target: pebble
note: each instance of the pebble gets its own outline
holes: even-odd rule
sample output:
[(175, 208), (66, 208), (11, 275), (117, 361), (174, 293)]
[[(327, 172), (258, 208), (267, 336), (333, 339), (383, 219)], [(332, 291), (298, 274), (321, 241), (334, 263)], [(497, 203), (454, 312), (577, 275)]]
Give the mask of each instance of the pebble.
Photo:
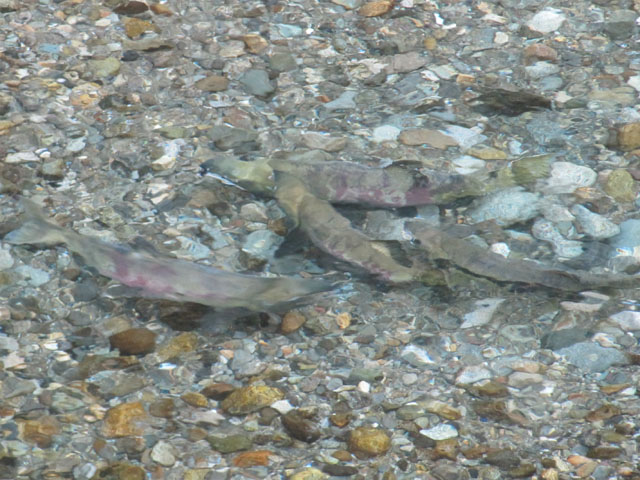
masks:
[(596, 213), (592, 212), (582, 205), (576, 204), (571, 208), (571, 212), (575, 217), (579, 223), (583, 232), (593, 238), (599, 240), (610, 238), (620, 233), (620, 227), (605, 217)]
[(266, 71), (257, 69), (250, 69), (243, 74), (239, 79), (240, 83), (244, 86), (249, 93), (261, 97), (265, 97), (275, 92), (275, 88), (269, 79), (268, 73)]
[(287, 52), (277, 52), (269, 57), (269, 65), (271, 69), (277, 72), (287, 72), (295, 70), (298, 68), (298, 64), (294, 56)]
[(473, 311), (465, 314), (463, 318), (464, 320), (460, 328), (465, 329), (485, 325), (490, 322), (497, 309), (505, 300), (501, 298), (486, 298), (488, 299), (479, 300), (475, 302), (476, 309)]
[(548, 242), (552, 245), (555, 254), (561, 258), (574, 258), (580, 256), (583, 252), (583, 247), (581, 242), (571, 240), (567, 240), (553, 223), (545, 219), (537, 219), (534, 223), (531, 231), (533, 236), (537, 239)]
[(560, 67), (557, 65), (549, 62), (543, 61), (538, 61), (533, 64), (524, 68), (527, 74), (531, 79), (538, 80), (555, 74), (560, 71)]
[(321, 432), (317, 427), (316, 423), (310, 418), (299, 410), (291, 410), (282, 417), (282, 423), (286, 430), (294, 438), (308, 443), (312, 443), (320, 438)]
[(506, 160), (508, 157), (507, 153), (502, 150), (496, 148), (485, 146), (479, 146), (470, 147), (467, 151), (468, 154), (480, 159), (485, 160)]
[(322, 471), (312, 467), (309, 467), (302, 470), (296, 472), (292, 474), (289, 478), (289, 480), (325, 480), (329, 479), (329, 476), (322, 472)]
[(4, 248), (0, 248), (0, 271), (9, 269), (10, 268), (14, 265), (14, 260), (9, 249)]
[(135, 435), (143, 435), (145, 424), (147, 422), (148, 416), (141, 402), (129, 402), (117, 405), (109, 409), (105, 414), (102, 432), (105, 437), (110, 438), (114, 438)]
[(527, 192), (521, 187), (514, 187), (497, 191), (482, 198), (468, 215), (473, 224), (489, 220), (494, 220), (498, 225), (507, 226), (517, 223), (527, 221), (537, 216), (539, 212), (539, 205), (540, 195), (535, 193)]
[(457, 374), (456, 379), (456, 384), (470, 384), (484, 380), (490, 379), (493, 376), (491, 372), (487, 367), (480, 365), (473, 365), (464, 368)]
[(324, 108), (330, 111), (337, 110), (348, 110), (355, 109), (357, 106), (354, 100), (358, 93), (358, 92), (351, 90), (347, 90), (334, 100), (324, 104)]
[(231, 453), (243, 450), (247, 450), (252, 449), (253, 443), (247, 435), (243, 434), (230, 434), (232, 435), (221, 436), (211, 435), (207, 437), (207, 440), (211, 447), (211, 448), (224, 454)]
[(413, 146), (426, 145), (439, 149), (445, 149), (448, 147), (456, 146), (457, 142), (451, 137), (439, 131), (429, 129), (419, 128), (417, 129), (410, 129), (404, 130), (399, 134), (398, 139), (399, 142), (405, 145)]
[(372, 133), (372, 140), (377, 143), (389, 141), (395, 141), (399, 136), (401, 131), (399, 128), (392, 125), (382, 125), (374, 129)]
[(558, 61), (558, 55), (557, 51), (553, 48), (549, 46), (542, 43), (535, 43), (526, 46), (523, 51), (523, 55), (526, 61), (533, 59), (547, 61), (552, 63)]
[(39, 158), (34, 152), (30, 151), (21, 151), (23, 152), (10, 153), (6, 155), (4, 159), (4, 163), (11, 164), (30, 162), (39, 162)]
[(160, 440), (155, 444), (151, 450), (150, 456), (153, 461), (161, 465), (166, 467), (170, 467), (175, 464), (176, 460), (175, 451), (172, 445), (164, 440)]
[(200, 393), (196, 392), (186, 392), (179, 398), (189, 405), (194, 407), (205, 408), (208, 406), (208, 401), (206, 396)]
[(30, 286), (37, 287), (43, 285), (49, 282), (51, 278), (50, 274), (43, 270), (27, 265), (21, 265), (15, 269), (16, 273), (17, 273), (27, 281)]
[(634, 10), (623, 9), (610, 11), (607, 18), (604, 23), (604, 32), (613, 40), (619, 41), (626, 39), (634, 34), (637, 30), (637, 21), (638, 15)]
[(469, 175), (483, 171), (486, 167), (486, 162), (480, 159), (471, 156), (465, 155), (460, 157), (453, 159), (452, 163), (455, 167), (455, 172), (462, 175)]
[(458, 432), (456, 428), (452, 425), (448, 424), (439, 424), (431, 428), (420, 430), (420, 434), (429, 438), (436, 441), (446, 440), (449, 439), (458, 437)]
[(115, 75), (119, 72), (121, 64), (119, 60), (113, 57), (109, 57), (99, 60), (90, 60), (87, 65), (89, 70), (94, 78), (98, 79), (102, 79), (110, 77)]
[(421, 55), (417, 52), (410, 52), (404, 53), (397, 54), (392, 57), (390, 67), (390, 73), (404, 73), (419, 69), (427, 63), (427, 58)]
[(306, 317), (299, 312), (295, 311), (291, 311), (286, 313), (283, 318), (281, 323), (280, 330), (283, 334), (287, 335), (296, 331), (300, 329), (306, 322)]
[(111, 480), (145, 480), (147, 476), (145, 469), (140, 466), (130, 464), (123, 462), (114, 462), (107, 466), (102, 467), (96, 471), (95, 475), (91, 478), (98, 479), (107, 478)]
[(242, 250), (253, 257), (266, 260), (272, 257), (283, 242), (285, 237), (280, 236), (269, 230), (258, 230), (247, 235), (242, 247)]
[(156, 352), (159, 362), (163, 362), (178, 356), (181, 354), (190, 352), (196, 349), (198, 342), (196, 334), (188, 331), (168, 340), (159, 347)]
[(410, 421), (414, 420), (425, 415), (426, 411), (424, 408), (416, 403), (414, 403), (401, 406), (397, 411), (396, 409), (396, 417), (401, 420)]
[(461, 149), (465, 150), (470, 148), (487, 140), (487, 137), (479, 132), (476, 128), (468, 128), (457, 125), (449, 125), (444, 129), (443, 133), (452, 138)]
[(633, 331), (640, 330), (640, 312), (637, 311), (625, 310), (609, 316), (609, 319), (615, 323), (618, 327), (625, 331)]
[(636, 188), (635, 181), (629, 172), (624, 169), (617, 169), (608, 174), (604, 188), (605, 192), (612, 197), (618, 202), (633, 202), (636, 197)]
[(358, 14), (365, 17), (374, 17), (383, 15), (388, 12), (393, 8), (394, 2), (390, 0), (374, 0), (376, 1), (369, 2), (363, 5), (358, 10)]
[(275, 402), (284, 398), (284, 392), (278, 388), (259, 385), (253, 385), (237, 389), (224, 399), (221, 405), (222, 409), (231, 414), (236, 415), (242, 415), (254, 412), (270, 405)]
[(567, 162), (554, 162), (551, 167), (550, 175), (546, 187), (547, 193), (563, 194), (572, 193), (579, 188), (592, 186), (596, 181), (597, 177), (597, 173), (589, 167), (582, 166)]
[(349, 451), (360, 458), (365, 458), (379, 456), (385, 454), (391, 447), (391, 439), (387, 433), (379, 428), (367, 427), (359, 427), (351, 431), (348, 442)]
[(612, 138), (609, 139), (609, 143), (613, 146), (625, 151), (630, 151), (640, 147), (640, 122), (632, 122), (617, 126), (616, 128), (612, 130)]
[(258, 34), (245, 34), (242, 38), (249, 52), (254, 54), (258, 54), (265, 50), (268, 46), (268, 42), (265, 38)]
[(210, 75), (195, 82), (194, 86), (199, 89), (208, 92), (216, 92), (223, 91), (227, 89), (229, 85), (229, 81), (226, 77), (217, 75)]
[(337, 152), (343, 150), (347, 144), (347, 139), (343, 137), (334, 137), (327, 134), (311, 133), (306, 133), (301, 137), (305, 146), (311, 149), (320, 149), (329, 152)]
[(114, 334), (109, 337), (111, 348), (119, 350), (121, 355), (143, 355), (152, 352), (155, 348), (155, 344), (156, 334), (153, 332), (145, 328), (133, 328)]
[(400, 355), (402, 358), (410, 364), (416, 367), (423, 367), (428, 365), (432, 365), (435, 363), (431, 358), (427, 351), (417, 346), (413, 345), (407, 345), (402, 351)]
[(404, 385), (408, 386), (413, 385), (418, 381), (418, 377), (416, 374), (412, 373), (407, 373), (402, 376), (402, 381)]
[(515, 388), (522, 389), (532, 385), (538, 384), (544, 382), (544, 376), (540, 374), (536, 373), (524, 372), (514, 372), (509, 375), (508, 381), (508, 385)]
[(61, 413), (74, 411), (85, 407), (85, 399), (83, 399), (81, 395), (78, 395), (78, 392), (70, 391), (66, 391), (59, 389), (54, 392), (51, 397), (51, 407), (55, 413)]
[(628, 360), (625, 354), (619, 350), (614, 348), (606, 348), (591, 342), (579, 342), (567, 347), (557, 350), (557, 353), (564, 356), (569, 363), (589, 373), (602, 372), (615, 365), (624, 365), (628, 364)]
[(535, 14), (527, 23), (527, 26), (532, 30), (544, 34), (558, 31), (566, 19), (566, 17), (560, 10), (554, 9), (545, 9)]

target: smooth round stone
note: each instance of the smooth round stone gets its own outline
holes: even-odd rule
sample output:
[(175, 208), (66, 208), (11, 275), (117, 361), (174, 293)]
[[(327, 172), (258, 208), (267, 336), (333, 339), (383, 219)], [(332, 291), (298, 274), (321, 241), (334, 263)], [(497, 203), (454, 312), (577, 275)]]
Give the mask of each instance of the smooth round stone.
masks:
[(384, 125), (382, 126), (376, 127), (373, 131), (372, 139), (374, 142), (395, 141), (398, 137), (401, 131), (400, 129), (394, 126), (390, 125)]

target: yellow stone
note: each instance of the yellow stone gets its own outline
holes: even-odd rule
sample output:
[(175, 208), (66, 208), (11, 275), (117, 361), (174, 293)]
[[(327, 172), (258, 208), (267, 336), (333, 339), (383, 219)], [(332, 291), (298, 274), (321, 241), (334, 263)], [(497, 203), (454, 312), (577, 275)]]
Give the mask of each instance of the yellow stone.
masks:
[(503, 151), (492, 147), (484, 146), (480, 146), (476, 147), (473, 147), (467, 151), (467, 153), (477, 158), (485, 160), (504, 160), (508, 158), (507, 154)]
[(380, 429), (371, 427), (359, 427), (352, 431), (348, 443), (350, 451), (360, 458), (364, 458), (382, 455), (390, 449), (391, 445), (391, 440), (388, 434), (384, 431)]
[(430, 51), (436, 49), (437, 45), (437, 40), (433, 37), (429, 36), (431, 37), (427, 37), (423, 40), (423, 44), (425, 49)]
[(154, 32), (158, 33), (160, 30), (157, 26), (152, 23), (148, 21), (135, 18), (127, 18), (124, 23), (125, 29), (125, 33), (129, 38), (134, 39), (146, 32)]
[(195, 392), (187, 392), (180, 397), (186, 403), (192, 406), (197, 407), (208, 407), (208, 400), (203, 394)]
[(261, 52), (268, 47), (268, 41), (261, 36), (257, 34), (248, 34), (243, 36), (243, 40), (246, 46), (247, 50), (251, 53), (257, 54)]
[(115, 406), (108, 410), (105, 416), (102, 432), (105, 437), (110, 438), (122, 437), (136, 435), (141, 435), (144, 431), (144, 422), (147, 420), (148, 416), (141, 402), (129, 402)]
[(275, 402), (284, 398), (284, 392), (278, 388), (259, 385), (251, 385), (249, 386), (240, 388), (234, 391), (228, 396), (224, 400), (221, 405), (223, 410), (231, 414), (236, 415), (247, 414), (261, 409), (270, 405)]
[(367, 3), (361, 7), (358, 12), (361, 16), (370, 17), (374, 17), (382, 15), (388, 12), (393, 8), (394, 2), (390, 0), (381, 0), (379, 1), (374, 1)]

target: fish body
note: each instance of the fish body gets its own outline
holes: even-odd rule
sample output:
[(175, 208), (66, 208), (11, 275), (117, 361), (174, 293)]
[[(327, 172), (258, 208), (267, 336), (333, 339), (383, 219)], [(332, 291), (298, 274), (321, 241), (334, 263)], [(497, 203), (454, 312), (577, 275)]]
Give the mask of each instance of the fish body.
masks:
[(5, 236), (5, 241), (14, 244), (66, 244), (69, 249), (84, 258), (85, 262), (101, 274), (125, 285), (139, 290), (142, 296), (185, 302), (192, 302), (219, 308), (244, 308), (255, 311), (276, 311), (279, 305), (288, 303), (310, 294), (331, 289), (331, 283), (324, 280), (283, 277), (268, 278), (234, 273), (184, 260), (159, 256), (140, 251), (136, 251), (127, 246), (112, 244), (93, 237), (81, 235), (72, 230), (66, 229), (47, 220), (33, 203), (24, 201), (25, 209), (28, 219), (21, 227)]
[(390, 208), (421, 205), (434, 203), (433, 191), (434, 187), (426, 176), (398, 167), (377, 168), (346, 161), (331, 161), (312, 155), (277, 155), (271, 158), (247, 162), (224, 156), (208, 160), (202, 166), (255, 193), (272, 193), (275, 189), (274, 171), (288, 172), (307, 183), (307, 188), (317, 197), (332, 203), (349, 204), (361, 204), (375, 207)]
[(384, 280), (396, 283), (412, 281), (417, 273), (414, 269), (402, 265), (395, 261), (391, 256), (379, 243), (372, 240), (360, 231), (353, 228), (348, 220), (337, 212), (328, 201), (315, 197), (309, 190), (306, 184), (293, 175), (287, 173), (277, 172), (276, 179), (277, 186), (276, 198), (287, 213), (309, 237), (314, 244), (327, 253), (335, 257), (364, 269)]
[(418, 221), (407, 222), (407, 227), (421, 243), (422, 248), (427, 250), (432, 259), (448, 260), (459, 267), (472, 273), (499, 281), (524, 283), (532, 285), (539, 285), (561, 290), (572, 291), (578, 291), (590, 288), (609, 287), (617, 287), (621, 288), (637, 286), (640, 281), (639, 277), (621, 274), (610, 274), (606, 273), (598, 274), (585, 271), (565, 268), (546, 266), (533, 261), (525, 260), (509, 259), (440, 230)]

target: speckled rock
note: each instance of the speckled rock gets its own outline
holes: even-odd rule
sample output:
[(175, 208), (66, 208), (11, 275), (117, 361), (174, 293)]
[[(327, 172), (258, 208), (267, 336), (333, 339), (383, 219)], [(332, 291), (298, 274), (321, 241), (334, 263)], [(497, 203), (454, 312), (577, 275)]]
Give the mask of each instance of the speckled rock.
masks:
[(206, 438), (211, 446), (211, 448), (222, 453), (230, 453), (243, 450), (249, 450), (252, 446), (252, 441), (246, 434), (234, 434), (233, 435), (221, 436), (212, 435)]
[(383, 455), (391, 448), (391, 440), (388, 434), (384, 431), (380, 429), (371, 427), (359, 427), (351, 431), (348, 443), (349, 449), (356, 456), (365, 458)]
[(535, 217), (539, 211), (539, 203), (540, 195), (526, 191), (518, 186), (510, 189), (501, 190), (488, 195), (479, 201), (469, 214), (470, 219), (475, 223), (491, 220), (495, 220), (500, 225), (508, 226), (514, 223), (523, 222)]
[(144, 480), (146, 477), (146, 472), (142, 467), (126, 463), (119, 463), (121, 462), (103, 467), (97, 470), (97, 471), (91, 480)]
[(636, 187), (634, 179), (628, 171), (623, 169), (616, 169), (608, 175), (604, 188), (606, 192), (618, 202), (631, 202), (635, 200), (636, 196)]
[(242, 415), (256, 411), (268, 406), (278, 400), (284, 399), (284, 392), (278, 388), (259, 385), (253, 385), (237, 389), (224, 399), (221, 405), (224, 411), (234, 415)]
[(122, 437), (132, 435), (142, 435), (148, 416), (141, 402), (130, 402), (117, 405), (109, 409), (106, 413), (104, 420), (102, 431), (105, 437), (109, 438)]

